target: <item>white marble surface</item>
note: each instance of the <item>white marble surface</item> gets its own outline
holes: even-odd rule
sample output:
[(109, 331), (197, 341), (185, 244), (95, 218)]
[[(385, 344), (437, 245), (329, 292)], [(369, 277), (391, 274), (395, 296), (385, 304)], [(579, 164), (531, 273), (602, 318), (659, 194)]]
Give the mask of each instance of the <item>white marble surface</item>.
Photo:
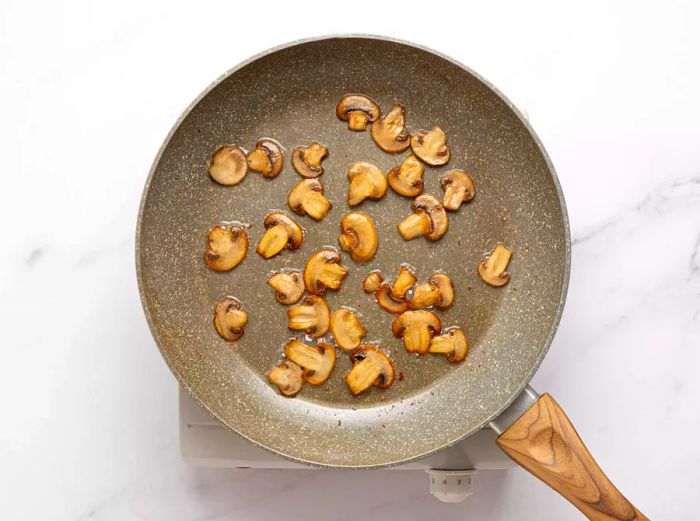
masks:
[(160, 142), (184, 106), (215, 77), (249, 55), (291, 39), (328, 32), (383, 32), (422, 43), (457, 57), (486, 76), (529, 113), (558, 170), (567, 199), (574, 241), (571, 288), (559, 335), (533, 383), (558, 398), (613, 481), (652, 519), (692, 520), (700, 509), (700, 447), (696, 439), (700, 418), (700, 114), (700, 13), (697, 2), (603, 2), (534, 4), (530, 2), (465, 3), (459, 9), (431, 3), (440, 17), (419, 16), (416, 5), (371, 2), (347, 15), (327, 3), (288, 2), (278, 7), (221, 3), (137, 2), (5, 2), (0, 3), (0, 301), (0, 518), (11, 520), (142, 520), (305, 519), (314, 507), (317, 519), (446, 519), (505, 520), (580, 519), (576, 510), (523, 471), (483, 474), (476, 479), (476, 495), (463, 505), (441, 505), (428, 495), (422, 473), (200, 470), (180, 463), (176, 441), (176, 384), (152, 343), (138, 300), (134, 271), (133, 234), (141, 187)]

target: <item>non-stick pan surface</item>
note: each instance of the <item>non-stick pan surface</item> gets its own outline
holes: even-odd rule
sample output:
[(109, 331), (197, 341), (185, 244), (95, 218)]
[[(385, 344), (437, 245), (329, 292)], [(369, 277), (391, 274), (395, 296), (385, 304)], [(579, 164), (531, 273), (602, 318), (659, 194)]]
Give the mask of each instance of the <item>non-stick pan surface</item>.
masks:
[[(177, 379), (222, 423), (255, 443), (289, 458), (324, 466), (369, 467), (392, 465), (424, 456), (471, 435), (507, 406), (523, 388), (545, 355), (559, 320), (567, 287), (570, 249), (567, 218), (556, 175), (537, 137), (510, 103), (484, 80), (451, 59), (409, 44), (372, 37), (333, 37), (291, 44), (263, 54), (231, 70), (200, 96), (176, 124), (158, 154), (145, 189), (137, 233), (137, 265), (143, 305), (157, 344)], [(471, 172), (477, 185), (477, 198), (449, 216), (449, 232), (434, 244), (422, 239), (403, 242), (395, 225), (410, 212), (410, 201), (389, 190), (382, 201), (366, 201), (358, 208), (374, 218), (380, 238), (379, 252), (371, 262), (359, 265), (343, 253), (343, 263), (351, 269), (340, 291), (327, 294), (331, 309), (346, 305), (358, 310), (369, 333), (367, 338), (391, 354), (401, 378), (386, 392), (374, 388), (360, 397), (351, 397), (342, 378), (352, 365), (342, 351), (329, 382), (318, 387), (307, 385), (295, 399), (283, 398), (267, 382), (267, 372), (277, 363), (284, 343), (293, 335), (287, 328), (286, 307), (277, 303), (266, 281), (268, 273), (283, 268), (303, 269), (306, 260), (317, 247), (337, 244), (340, 217), (346, 212), (347, 170), (352, 161), (370, 161), (386, 171), (409, 153), (390, 155), (378, 149), (367, 132), (352, 133), (334, 114), (340, 96), (354, 91), (370, 95), (386, 110), (396, 101), (405, 104), (410, 131), (441, 125), (448, 137), (453, 156), (446, 167), (425, 169), (425, 192), (441, 197), (438, 175), (453, 167)], [(451, 364), (441, 356), (411, 356), (391, 333), (393, 316), (383, 311), (360, 287), (366, 273), (376, 269), (392, 279), (404, 261), (414, 266), (421, 280), (440, 269), (452, 276), (456, 287), (456, 304), (441, 315), (444, 326), (461, 325), (469, 337), (470, 353), (464, 364)], [(286, 195), (299, 178), (288, 161), (291, 148), (317, 140), (330, 149), (321, 180), (334, 207), (321, 223), (297, 216), (306, 233), (302, 248), (265, 261), (253, 251), (263, 231), (263, 218), (272, 209), (286, 209)], [(285, 168), (279, 177), (268, 181), (252, 171), (238, 187), (215, 185), (206, 172), (209, 160), (216, 147), (230, 142), (250, 149), (260, 137), (274, 137), (286, 147)], [(232, 272), (220, 274), (207, 269), (202, 259), (207, 231), (222, 220), (248, 222), (251, 246), (247, 259)], [(212, 326), (213, 307), (224, 295), (238, 296), (251, 316), (242, 339), (235, 346), (221, 339)], [(485, 285), (476, 274), (477, 263), (501, 240), (514, 250), (508, 286), (498, 289)]]

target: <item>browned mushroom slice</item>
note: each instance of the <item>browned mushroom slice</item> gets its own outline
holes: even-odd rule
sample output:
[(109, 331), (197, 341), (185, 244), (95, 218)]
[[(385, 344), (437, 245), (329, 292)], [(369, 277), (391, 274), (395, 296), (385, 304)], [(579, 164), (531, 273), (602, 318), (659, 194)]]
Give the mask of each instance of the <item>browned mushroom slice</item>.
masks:
[(345, 377), (345, 381), (353, 395), (359, 394), (374, 386), (383, 389), (387, 389), (393, 384), (395, 377), (395, 370), (393, 364), (387, 356), (374, 345), (365, 344), (358, 347), (351, 355), (353, 366), (351, 370)]
[(414, 290), (410, 303), (410, 309), (424, 309), (435, 305), (439, 299), (439, 292), (437, 287), (427, 282), (418, 285)]
[(264, 226), (266, 231), (259, 241), (256, 252), (266, 260), (279, 253), (285, 248), (291, 251), (298, 249), (301, 245), (303, 241), (303, 232), (300, 226), (289, 216), (281, 212), (272, 212), (265, 217)]
[(379, 168), (367, 162), (356, 162), (350, 166), (348, 171), (349, 185), (347, 202), (351, 206), (356, 206), (368, 198), (376, 200), (381, 198), (385, 195), (387, 188), (387, 181), (385, 176)]
[(512, 255), (512, 251), (506, 247), (503, 243), (499, 242), (489, 256), (487, 260), (481, 262), (478, 266), (478, 272), (483, 281), (493, 286), (499, 287), (508, 283), (510, 276), (506, 270)]
[(434, 304), (439, 310), (444, 310), (452, 306), (455, 296), (454, 287), (449, 276), (441, 272), (437, 272), (430, 277), (428, 282), (438, 289), (438, 297)]
[(310, 346), (296, 340), (290, 340), (285, 347), (285, 357), (304, 369), (302, 378), (311, 385), (318, 385), (326, 381), (330, 375), (335, 365), (336, 357), (336, 353), (334, 347), (327, 343), (319, 343), (314, 346)]
[(468, 342), (461, 328), (455, 327), (449, 329), (445, 334), (434, 337), (431, 341), (429, 349), (429, 353), (444, 354), (449, 361), (457, 363), (462, 362), (466, 357), (468, 350)]
[(331, 316), (330, 328), (336, 343), (344, 350), (351, 350), (356, 348), (360, 345), (361, 339), (365, 336), (367, 332), (357, 315), (350, 310), (345, 308), (339, 308)]
[(373, 123), (371, 129), (371, 135), (377, 145), (383, 150), (390, 153), (397, 153), (406, 150), (410, 145), (410, 135), (404, 131), (405, 127), (405, 107), (400, 104), (395, 104), (387, 114)]
[(399, 338), (403, 338), (405, 348), (409, 352), (423, 354), (428, 351), (432, 337), (440, 333), (441, 329), (441, 321), (433, 312), (422, 310), (407, 311), (395, 319), (392, 325), (392, 331), (395, 336)]
[(313, 295), (306, 296), (301, 304), (288, 309), (288, 328), (294, 330), (300, 330), (304, 331), (313, 338), (319, 338), (325, 335), (329, 331), (330, 312), (328, 307), (323, 298)]
[(275, 297), (281, 304), (290, 305), (296, 303), (302, 296), (305, 288), (303, 278), (301, 273), (297, 271), (287, 271), (273, 274), (268, 280), (268, 284), (275, 290)]
[(229, 145), (218, 148), (212, 156), (208, 171), (213, 180), (222, 185), (227, 186), (235, 185), (241, 182), (244, 178), (247, 172), (247, 164), (245, 151), (239, 147), (234, 145)]
[(407, 291), (414, 285), (417, 280), (412, 270), (407, 265), (402, 265), (392, 287), (392, 295), (398, 299), (403, 299)]
[(301, 146), (295, 147), (292, 154), (292, 165), (299, 175), (308, 178), (315, 178), (323, 174), (323, 168), (321, 164), (323, 160), (328, 154), (328, 149), (316, 141), (305, 147)]
[(406, 240), (410, 240), (420, 236), (424, 236), (429, 239), (434, 241), (439, 239), (447, 232), (448, 226), (448, 220), (447, 215), (441, 203), (434, 196), (425, 194), (415, 198), (412, 204), (413, 213), (402, 221), (398, 226), (399, 233)]
[(332, 207), (331, 203), (324, 195), (323, 187), (319, 181), (315, 179), (306, 179), (299, 182), (290, 192), (288, 198), (288, 205), (294, 212), (302, 216), (307, 214), (315, 220), (322, 220)]
[(340, 222), (341, 231), (338, 240), (340, 246), (342, 250), (349, 252), (353, 260), (357, 262), (366, 262), (372, 259), (376, 252), (378, 245), (378, 236), (373, 222), (367, 214), (355, 211), (344, 215)]
[(314, 253), (307, 262), (304, 272), (304, 283), (308, 292), (317, 295), (323, 295), (327, 289), (335, 290), (339, 289), (345, 276), (347, 275), (348, 269), (341, 264), (340, 254), (336, 251), (330, 248), (322, 248)]
[(440, 178), (441, 185), (444, 191), (443, 204), (446, 210), (454, 211), (458, 210), (462, 202), (469, 202), (476, 196), (476, 190), (474, 182), (472, 178), (462, 170), (455, 169), (443, 174)]
[(248, 316), (247, 312), (243, 310), (239, 300), (233, 297), (226, 297), (217, 304), (215, 308), (214, 319), (213, 319), (215, 327), (219, 335), (226, 340), (233, 341), (240, 339), (244, 333), (244, 328), (248, 320)]
[(245, 229), (239, 226), (228, 226), (216, 226), (209, 231), (207, 249), (204, 255), (204, 260), (208, 267), (215, 271), (222, 272), (231, 270), (237, 266), (246, 257), (248, 249), (248, 237)]
[(400, 314), (409, 309), (409, 304), (405, 299), (394, 297), (392, 289), (388, 284), (381, 284), (377, 290), (375, 296), (379, 305), (385, 310), (391, 313)]
[(432, 166), (438, 166), (446, 164), (450, 158), (450, 152), (444, 131), (439, 127), (434, 127), (431, 131), (421, 130), (412, 136), (411, 141), (411, 146), (414, 153), (424, 162)]
[(423, 164), (414, 154), (409, 154), (404, 160), (400, 166), (396, 166), (390, 169), (388, 173), (388, 183), (395, 192), (403, 196), (410, 197), (415, 197), (423, 193), (424, 185), (422, 178), (425, 168)]
[(281, 394), (290, 397), (295, 395), (301, 390), (303, 383), (303, 373), (302, 368), (293, 362), (286, 360), (271, 370), (268, 377), (271, 384), (275, 385)]
[(342, 97), (336, 107), (336, 114), (339, 119), (348, 122), (348, 129), (355, 131), (365, 131), (367, 124), (376, 121), (380, 116), (380, 107), (375, 101), (365, 95), (357, 94), (349, 94)]
[(266, 178), (274, 178), (282, 171), (283, 165), (283, 150), (281, 145), (277, 141), (267, 138), (263, 138), (257, 142), (255, 148), (248, 153), (247, 160), (248, 167), (252, 170), (260, 173)]
[(370, 294), (375, 293), (382, 283), (383, 282), (383, 278), (381, 274), (378, 270), (376, 270), (369, 273), (365, 278), (363, 282), (363, 289), (365, 292)]

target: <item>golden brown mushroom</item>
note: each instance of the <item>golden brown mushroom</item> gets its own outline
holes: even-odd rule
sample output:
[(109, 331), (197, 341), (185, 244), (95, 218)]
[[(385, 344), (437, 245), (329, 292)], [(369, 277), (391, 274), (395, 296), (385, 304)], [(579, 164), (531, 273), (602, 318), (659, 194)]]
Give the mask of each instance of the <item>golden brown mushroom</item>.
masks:
[(267, 138), (263, 138), (257, 142), (255, 148), (248, 153), (247, 160), (248, 167), (252, 170), (260, 173), (266, 178), (274, 178), (282, 171), (283, 165), (283, 149), (280, 143), (275, 140)]
[(315, 220), (322, 220), (332, 207), (331, 203), (324, 195), (323, 187), (319, 181), (315, 179), (306, 179), (299, 182), (290, 192), (288, 198), (288, 205), (294, 212), (302, 216), (307, 214)]
[(466, 357), (468, 350), (468, 342), (461, 328), (455, 327), (447, 330), (447, 332), (439, 336), (435, 336), (431, 341), (429, 349), (429, 353), (441, 354), (445, 354), (447, 359), (452, 362), (458, 363), (463, 361)]
[(512, 251), (506, 247), (503, 243), (499, 242), (486, 260), (478, 264), (478, 272), (483, 281), (492, 286), (499, 287), (508, 283), (510, 276), (506, 270), (512, 255)]
[(209, 231), (208, 236), (207, 250), (204, 255), (204, 260), (208, 267), (215, 271), (222, 272), (231, 270), (243, 261), (247, 254), (248, 248), (248, 237), (245, 229), (240, 226), (230, 225), (216, 226)]
[(370, 344), (363, 344), (353, 351), (351, 358), (353, 362), (353, 366), (350, 372), (346, 375), (345, 380), (352, 394), (356, 395), (361, 393), (373, 386), (383, 389), (387, 389), (393, 384), (395, 377), (395, 369), (389, 358), (375, 346)]
[(215, 308), (214, 319), (213, 319), (215, 327), (219, 335), (226, 340), (233, 341), (240, 339), (244, 333), (244, 328), (248, 320), (248, 313), (242, 309), (241, 301), (233, 297), (226, 297), (217, 304)]
[(336, 114), (339, 119), (348, 122), (348, 129), (355, 131), (365, 131), (368, 123), (376, 121), (381, 114), (379, 105), (373, 100), (365, 95), (357, 94), (349, 94), (342, 97), (336, 107)]
[(410, 303), (410, 308), (414, 310), (419, 309), (424, 309), (432, 306), (436, 304), (439, 298), (439, 293), (438, 288), (429, 282), (425, 282), (417, 286), (414, 291)]
[(385, 310), (391, 313), (400, 314), (409, 309), (409, 303), (403, 298), (394, 296), (392, 287), (385, 283), (380, 285), (376, 292), (375, 297), (379, 305)]
[(402, 265), (392, 287), (392, 296), (398, 299), (403, 299), (406, 293), (415, 283), (417, 279), (413, 271), (406, 265)]
[(369, 216), (362, 212), (354, 211), (344, 215), (340, 222), (341, 231), (338, 240), (340, 246), (342, 250), (349, 252), (353, 260), (357, 262), (366, 262), (372, 259), (376, 252), (378, 245), (378, 238), (376, 229), (373, 222)]
[(367, 162), (356, 162), (350, 166), (348, 171), (349, 185), (347, 201), (350, 206), (356, 206), (368, 198), (376, 200), (381, 198), (385, 195), (387, 188), (387, 181), (385, 176), (379, 168)]
[(304, 281), (307, 291), (315, 295), (323, 295), (327, 289), (335, 290), (339, 289), (345, 276), (347, 275), (348, 269), (340, 263), (341, 261), (340, 254), (332, 248), (323, 248), (314, 252), (307, 262), (304, 272)]
[(383, 278), (381, 274), (378, 270), (376, 270), (369, 273), (365, 278), (363, 282), (363, 289), (365, 292), (370, 294), (375, 293), (382, 283), (383, 282)]
[(292, 155), (292, 165), (299, 175), (306, 178), (315, 178), (323, 174), (323, 168), (321, 164), (328, 154), (328, 149), (317, 142), (313, 142), (307, 146), (298, 146), (294, 148)]
[(387, 114), (373, 123), (371, 127), (371, 135), (377, 145), (383, 150), (390, 153), (398, 153), (407, 149), (410, 145), (410, 135), (405, 132), (405, 107), (400, 104), (395, 104)]
[(422, 178), (425, 168), (423, 164), (414, 154), (409, 154), (404, 160), (400, 166), (396, 166), (390, 169), (388, 173), (388, 183), (395, 192), (403, 196), (410, 197), (415, 197), (423, 193), (424, 185)]
[(219, 184), (226, 186), (231, 186), (240, 183), (244, 178), (248, 170), (245, 151), (239, 147), (234, 145), (228, 145), (218, 148), (212, 156), (208, 171), (212, 179)]
[(434, 127), (431, 131), (421, 130), (412, 136), (411, 141), (411, 146), (414, 153), (424, 162), (432, 166), (440, 166), (446, 164), (450, 158), (450, 152), (444, 131), (439, 127)]
[(275, 290), (275, 297), (281, 304), (290, 305), (296, 303), (302, 296), (305, 288), (303, 278), (301, 273), (297, 271), (284, 271), (273, 274), (268, 280), (268, 284)]
[(410, 240), (420, 236), (424, 236), (429, 239), (434, 241), (439, 239), (447, 232), (448, 226), (448, 220), (447, 215), (442, 205), (436, 198), (431, 195), (424, 194), (415, 198), (411, 205), (413, 213), (402, 221), (398, 226), (399, 233), (406, 240)]
[(331, 316), (330, 328), (336, 343), (344, 350), (351, 350), (357, 348), (360, 344), (363, 337), (367, 334), (367, 330), (363, 327), (361, 322), (357, 315), (347, 308), (339, 308)]
[(313, 295), (306, 296), (301, 304), (288, 309), (288, 328), (294, 330), (300, 330), (304, 331), (313, 338), (319, 338), (323, 336), (328, 332), (330, 319), (330, 312), (328, 307), (323, 298)]
[(452, 306), (455, 296), (454, 287), (449, 276), (444, 273), (436, 272), (430, 277), (428, 282), (437, 288), (438, 292), (438, 298), (435, 303), (435, 305), (438, 309), (443, 310), (447, 309)]
[(281, 394), (285, 396), (291, 397), (295, 395), (301, 390), (303, 383), (303, 373), (302, 368), (293, 362), (286, 360), (271, 370), (268, 376), (270, 383), (276, 386)]
[(441, 185), (444, 191), (443, 204), (444, 208), (451, 211), (457, 211), (463, 202), (469, 202), (476, 196), (476, 190), (474, 182), (472, 178), (462, 170), (454, 169), (440, 176)]
[(313, 346), (308, 345), (293, 339), (288, 342), (285, 347), (285, 357), (299, 366), (304, 370), (302, 376), (305, 381), (313, 385), (318, 385), (326, 381), (330, 375), (335, 365), (336, 357), (336, 353), (334, 347), (330, 344), (321, 342)]
[(266, 231), (259, 241), (256, 252), (264, 258), (268, 259), (282, 251), (285, 247), (291, 251), (298, 249), (301, 245), (303, 241), (303, 232), (300, 226), (289, 216), (282, 212), (272, 212), (265, 217), (264, 224)]
[(395, 319), (392, 325), (392, 332), (398, 338), (403, 338), (405, 348), (409, 352), (423, 354), (428, 351), (432, 337), (440, 333), (441, 329), (441, 321), (433, 312), (422, 310), (415, 311), (407, 311)]

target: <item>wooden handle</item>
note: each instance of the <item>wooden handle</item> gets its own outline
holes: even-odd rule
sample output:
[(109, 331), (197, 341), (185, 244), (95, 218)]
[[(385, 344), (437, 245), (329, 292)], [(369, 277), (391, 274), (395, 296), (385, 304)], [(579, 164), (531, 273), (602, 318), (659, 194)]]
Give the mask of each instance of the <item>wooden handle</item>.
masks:
[(600, 521), (611, 521), (615, 520), (634, 521), (648, 520), (648, 518), (638, 511), (614, 486), (596, 463), (563, 410), (549, 394), (543, 394), (520, 418), (497, 438), (497, 444), (507, 455), (520, 465), (566, 498), (591, 520)]

